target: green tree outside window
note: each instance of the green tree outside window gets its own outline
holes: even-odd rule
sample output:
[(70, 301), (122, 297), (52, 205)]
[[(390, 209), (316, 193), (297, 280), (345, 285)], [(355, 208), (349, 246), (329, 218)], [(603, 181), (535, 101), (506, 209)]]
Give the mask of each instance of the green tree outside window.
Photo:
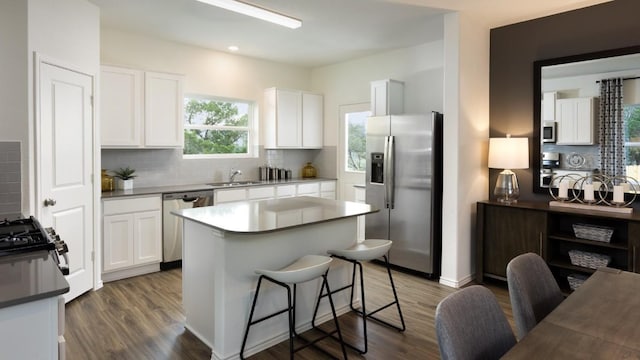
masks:
[(248, 154), (249, 152), (251, 130), (250, 125), (250, 118), (251, 104), (246, 102), (196, 98), (185, 98), (184, 111), (184, 143), (183, 154), (188, 155), (200, 154), (204, 155), (217, 154)]

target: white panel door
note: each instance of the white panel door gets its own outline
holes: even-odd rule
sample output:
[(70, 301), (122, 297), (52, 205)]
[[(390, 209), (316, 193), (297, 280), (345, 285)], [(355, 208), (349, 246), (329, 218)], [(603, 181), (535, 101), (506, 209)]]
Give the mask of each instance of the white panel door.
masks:
[[(36, 102), (39, 117), (36, 159), (37, 168), (36, 181), (39, 218), (43, 226), (52, 226), (64, 241), (68, 244), (70, 273), (66, 278), (70, 285), (70, 292), (64, 295), (67, 302), (92, 288), (94, 264), (92, 260), (94, 224), (93, 225), (94, 187), (92, 182), (93, 168), (93, 112), (91, 101), (93, 94), (93, 80), (91, 76), (56, 66), (43, 62), (39, 62), (39, 98)], [(47, 206), (45, 200), (52, 205)]]

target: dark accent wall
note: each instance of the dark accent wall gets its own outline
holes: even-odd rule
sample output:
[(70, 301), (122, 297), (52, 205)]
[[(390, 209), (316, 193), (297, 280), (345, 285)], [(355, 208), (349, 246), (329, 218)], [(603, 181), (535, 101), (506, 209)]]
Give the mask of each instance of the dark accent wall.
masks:
[[(533, 67), (534, 61), (613, 49), (640, 45), (640, 0), (616, 0), (604, 4), (493, 29), (490, 34), (490, 137), (502, 136), (509, 133), (515, 136), (528, 136), (534, 142), (533, 123), (534, 100)], [(520, 187), (520, 200), (549, 200), (549, 195), (533, 194), (533, 178), (538, 176), (529, 170), (513, 170), (517, 173)], [(489, 194), (493, 194), (496, 178), (500, 170), (490, 169)]]

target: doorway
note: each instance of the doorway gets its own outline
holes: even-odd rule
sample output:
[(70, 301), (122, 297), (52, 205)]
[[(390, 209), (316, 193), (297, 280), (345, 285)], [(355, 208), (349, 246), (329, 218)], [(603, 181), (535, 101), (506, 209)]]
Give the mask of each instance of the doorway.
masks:
[(340, 182), (339, 200), (354, 201), (355, 199), (354, 185), (364, 185), (365, 181), (366, 159), (366, 119), (371, 115), (370, 106), (370, 102), (339, 106), (339, 145), (338, 174)]

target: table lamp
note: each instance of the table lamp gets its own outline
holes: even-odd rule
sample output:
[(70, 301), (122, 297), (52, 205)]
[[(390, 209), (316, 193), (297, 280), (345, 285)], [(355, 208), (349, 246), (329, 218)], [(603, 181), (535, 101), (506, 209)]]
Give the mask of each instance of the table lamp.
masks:
[(489, 149), (488, 164), (489, 168), (495, 168), (504, 169), (498, 176), (494, 192), (498, 201), (509, 204), (517, 202), (519, 194), (519, 188), (516, 175), (511, 169), (525, 169), (529, 167), (529, 155), (528, 138), (513, 138), (508, 134), (503, 138), (489, 138)]

